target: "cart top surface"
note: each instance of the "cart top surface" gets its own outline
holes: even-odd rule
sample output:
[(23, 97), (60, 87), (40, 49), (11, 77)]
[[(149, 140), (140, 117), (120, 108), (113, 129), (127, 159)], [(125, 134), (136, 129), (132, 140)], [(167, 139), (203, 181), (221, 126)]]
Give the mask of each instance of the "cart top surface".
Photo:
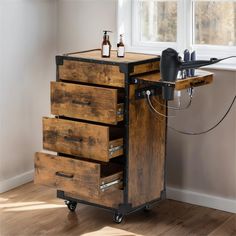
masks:
[(103, 58), (101, 55), (101, 50), (99, 49), (94, 49), (96, 50), (92, 50), (83, 52), (78, 52), (65, 54), (65, 56), (76, 58), (77, 58), (100, 61), (104, 62), (119, 63), (132, 63), (155, 59), (159, 61), (160, 57), (159, 55), (147, 54), (135, 53), (131, 52), (127, 52), (125, 53), (125, 57), (121, 58), (117, 57), (117, 51), (115, 50), (111, 50), (111, 56), (108, 58)]

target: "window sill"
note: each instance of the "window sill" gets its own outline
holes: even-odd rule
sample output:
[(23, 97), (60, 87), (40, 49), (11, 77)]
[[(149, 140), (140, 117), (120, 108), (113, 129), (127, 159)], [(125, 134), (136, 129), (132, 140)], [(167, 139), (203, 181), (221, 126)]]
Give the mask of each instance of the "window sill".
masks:
[[(231, 71), (236, 71), (236, 62), (232, 61), (234, 62), (228, 63), (222, 62), (215, 64), (207, 66), (201, 67), (201, 69), (212, 69), (216, 70)], [(163, 50), (154, 49), (151, 47), (142, 47), (126, 46), (126, 50), (129, 52), (143, 53), (148, 54), (152, 54), (161, 55), (161, 51)], [(212, 57), (202, 56), (198, 55), (198, 60), (208, 60)]]
[(221, 63), (217, 64), (219, 65), (215, 64), (209, 66), (201, 67), (201, 69), (210, 69), (217, 70), (232, 71), (236, 71), (236, 64), (219, 64)]

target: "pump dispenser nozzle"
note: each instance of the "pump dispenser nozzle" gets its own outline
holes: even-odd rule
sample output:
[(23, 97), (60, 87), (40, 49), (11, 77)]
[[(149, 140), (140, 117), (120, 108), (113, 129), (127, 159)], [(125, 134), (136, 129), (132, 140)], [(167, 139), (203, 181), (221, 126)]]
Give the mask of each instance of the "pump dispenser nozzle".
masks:
[(104, 34), (108, 34), (106, 33), (108, 32), (112, 33), (112, 31), (107, 30), (103, 30)]

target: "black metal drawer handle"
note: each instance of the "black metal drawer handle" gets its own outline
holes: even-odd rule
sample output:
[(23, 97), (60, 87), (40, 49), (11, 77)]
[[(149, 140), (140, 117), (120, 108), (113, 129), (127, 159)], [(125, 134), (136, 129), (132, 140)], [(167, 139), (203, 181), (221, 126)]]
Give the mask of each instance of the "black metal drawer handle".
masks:
[(91, 104), (91, 102), (89, 101), (84, 101), (72, 100), (73, 105), (74, 104), (81, 105), (90, 106)]
[(70, 142), (82, 142), (83, 140), (84, 139), (80, 137), (68, 136), (64, 136), (64, 140)]
[(61, 172), (56, 172), (55, 174), (58, 176), (68, 178), (72, 178), (75, 176), (72, 174), (68, 174)]

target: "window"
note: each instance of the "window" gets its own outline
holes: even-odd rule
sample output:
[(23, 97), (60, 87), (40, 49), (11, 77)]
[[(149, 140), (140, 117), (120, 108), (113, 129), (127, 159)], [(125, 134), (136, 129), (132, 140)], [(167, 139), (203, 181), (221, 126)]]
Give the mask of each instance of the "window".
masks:
[[(205, 59), (211, 57), (222, 57), (230, 55), (236, 55), (236, 1), (234, 0), (184, 0), (119, 0), (118, 13), (118, 33), (124, 33), (126, 45), (130, 51), (135, 51), (155, 53), (161, 53), (161, 51), (168, 47), (174, 48), (180, 52), (187, 48), (191, 48), (197, 52), (198, 58)], [(236, 59), (231, 59), (224, 63), (233, 66), (236, 70)]]
[(170, 1), (166, 2), (162, 1), (138, 1), (138, 7), (139, 11), (138, 16), (139, 17), (138, 22), (140, 22), (138, 34), (139, 34), (139, 40), (143, 42), (153, 41), (156, 42), (176, 42), (177, 38), (177, 1)]
[(194, 20), (193, 29), (195, 33), (194, 35), (193, 42), (194, 44), (217, 45), (236, 46), (236, 2), (230, 1), (194, 1), (193, 9), (193, 14)]

